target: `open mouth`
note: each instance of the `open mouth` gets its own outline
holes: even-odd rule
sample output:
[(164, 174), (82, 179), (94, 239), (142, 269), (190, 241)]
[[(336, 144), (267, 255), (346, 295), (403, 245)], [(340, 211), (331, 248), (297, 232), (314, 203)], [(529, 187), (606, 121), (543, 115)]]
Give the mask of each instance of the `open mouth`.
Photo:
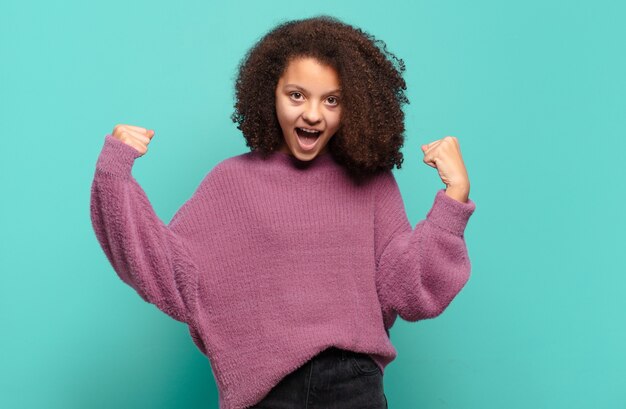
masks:
[(299, 141), (303, 148), (311, 148), (314, 146), (322, 132), (323, 131), (308, 131), (302, 128), (297, 127), (296, 132)]

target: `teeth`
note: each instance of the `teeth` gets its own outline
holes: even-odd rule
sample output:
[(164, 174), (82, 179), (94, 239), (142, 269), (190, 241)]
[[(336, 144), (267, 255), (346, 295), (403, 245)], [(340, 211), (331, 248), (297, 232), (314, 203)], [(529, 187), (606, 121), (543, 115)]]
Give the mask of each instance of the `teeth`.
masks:
[(299, 129), (306, 132), (311, 133), (318, 133), (322, 131), (311, 130), (304, 128), (297, 128)]

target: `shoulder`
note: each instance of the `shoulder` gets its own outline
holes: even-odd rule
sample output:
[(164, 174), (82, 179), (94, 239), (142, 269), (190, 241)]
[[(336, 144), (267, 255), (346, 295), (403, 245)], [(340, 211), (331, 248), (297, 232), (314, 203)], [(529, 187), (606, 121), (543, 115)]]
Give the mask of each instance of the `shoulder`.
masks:
[(222, 160), (216, 164), (212, 171), (213, 172), (219, 173), (225, 176), (239, 173), (253, 168), (259, 164), (261, 160), (256, 152), (245, 152), (240, 154), (229, 157)]
[(223, 159), (216, 164), (205, 176), (202, 183), (205, 184), (216, 183), (220, 183), (226, 180), (231, 180), (253, 166), (253, 163), (257, 161), (256, 155), (252, 152), (246, 152)]
[(394, 174), (391, 170), (386, 170), (380, 172), (373, 176), (371, 183), (372, 190), (377, 197), (382, 197), (399, 192), (399, 187), (398, 183)]

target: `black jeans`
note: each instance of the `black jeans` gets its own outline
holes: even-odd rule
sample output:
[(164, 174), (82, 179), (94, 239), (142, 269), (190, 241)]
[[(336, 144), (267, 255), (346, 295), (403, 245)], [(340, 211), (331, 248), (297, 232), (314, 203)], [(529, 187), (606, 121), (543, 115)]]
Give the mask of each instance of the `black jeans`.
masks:
[(315, 356), (293, 372), (284, 377), (262, 400), (248, 409), (384, 409), (388, 407), (383, 388), (383, 376), (382, 372), (375, 362), (366, 354), (330, 347)]

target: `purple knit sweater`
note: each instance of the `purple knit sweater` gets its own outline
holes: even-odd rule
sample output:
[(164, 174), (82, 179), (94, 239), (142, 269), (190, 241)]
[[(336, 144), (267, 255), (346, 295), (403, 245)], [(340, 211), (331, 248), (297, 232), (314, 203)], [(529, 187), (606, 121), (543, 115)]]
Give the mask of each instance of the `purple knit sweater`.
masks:
[(409, 322), (440, 315), (468, 280), (471, 268), (463, 232), (476, 206), (471, 199), (465, 204), (446, 195), (444, 189), (439, 190), (425, 219), (412, 228), (408, 220), (399, 188), (391, 171), (381, 173), (363, 185), (356, 185), (328, 152), (307, 163), (280, 151), (264, 159), (252, 151), (220, 161), (204, 178), (190, 199), (183, 204), (166, 226), (155, 213), (144, 191), (130, 173), (139, 151), (107, 134), (96, 165), (91, 194), (91, 218), (97, 239), (118, 277), (135, 290), (142, 298), (178, 321), (186, 323), (194, 343), (209, 360), (218, 389), (220, 409), (242, 409), (258, 403), (279, 381), (329, 345), (369, 354), (382, 370), (397, 356), (388, 331), (398, 315)]

